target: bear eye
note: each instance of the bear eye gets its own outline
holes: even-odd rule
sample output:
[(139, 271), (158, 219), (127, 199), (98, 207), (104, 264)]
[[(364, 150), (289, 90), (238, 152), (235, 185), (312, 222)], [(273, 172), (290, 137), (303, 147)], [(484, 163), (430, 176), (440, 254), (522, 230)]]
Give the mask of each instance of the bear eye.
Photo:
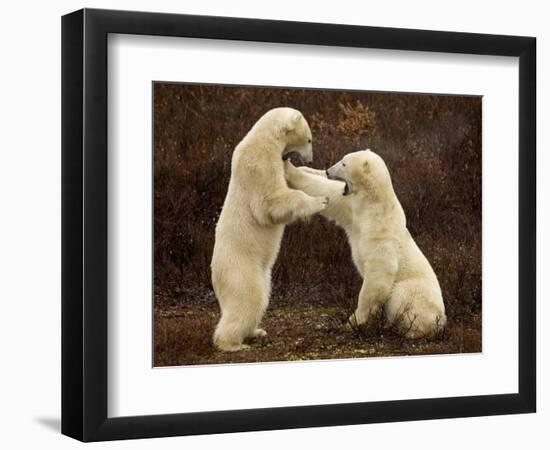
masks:
[(312, 139), (308, 139), (308, 143), (311, 143), (312, 141)]
[(342, 163), (342, 166), (345, 167), (347, 165), (344, 163)]

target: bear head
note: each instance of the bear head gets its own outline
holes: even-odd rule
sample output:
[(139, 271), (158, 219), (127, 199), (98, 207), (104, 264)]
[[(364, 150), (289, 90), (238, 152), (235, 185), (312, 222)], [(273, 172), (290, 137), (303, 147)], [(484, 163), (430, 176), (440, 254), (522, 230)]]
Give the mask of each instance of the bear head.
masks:
[(393, 191), (389, 172), (386, 165), (381, 157), (369, 149), (346, 154), (343, 159), (326, 170), (327, 178), (343, 181), (345, 184), (343, 195), (348, 195), (358, 193), (369, 194), (372, 196), (379, 196), (386, 192)]
[(284, 161), (292, 156), (296, 156), (305, 164), (309, 164), (313, 161), (312, 142), (312, 134), (309, 125), (301, 112), (292, 108), (278, 108), (276, 109), (280, 116), (280, 124), (279, 131), (281, 138), (285, 143), (285, 147), (282, 155)]

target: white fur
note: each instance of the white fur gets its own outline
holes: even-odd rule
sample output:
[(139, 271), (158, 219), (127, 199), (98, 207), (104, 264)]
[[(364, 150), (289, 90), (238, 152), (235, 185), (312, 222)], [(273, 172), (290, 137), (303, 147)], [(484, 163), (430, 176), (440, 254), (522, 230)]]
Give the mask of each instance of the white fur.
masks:
[(283, 155), (296, 151), (306, 160), (312, 160), (311, 133), (310, 128), (300, 112), (290, 108), (276, 108), (263, 115), (238, 145), (233, 154), (229, 187), (216, 229), (215, 242), (211, 265), (213, 287), (221, 309), (221, 317), (214, 334), (214, 344), (224, 351), (234, 351), (246, 348), (243, 342), (246, 338), (263, 336), (267, 333), (258, 327), (269, 301), (271, 286), (271, 270), (278, 254), (285, 224), (318, 213), (325, 208), (327, 201), (325, 197), (312, 197), (299, 190), (290, 189), (285, 181)]
[[(334, 220), (345, 229), (351, 247), (353, 261), (363, 279), (363, 284), (360, 292), (356, 311), (350, 318), (351, 324), (364, 324), (383, 305), (389, 323), (395, 322), (408, 338), (415, 338), (432, 334), (443, 327), (446, 323), (445, 308), (438, 280), (430, 264), (416, 244), (408, 231), (404, 212), (394, 192), (389, 172), (382, 158), (370, 150), (366, 150), (348, 154), (339, 162), (326, 171), (295, 167), (289, 162), (285, 162), (285, 173), (290, 186), (315, 196), (328, 195), (329, 204), (322, 214)], [(344, 188), (347, 182), (349, 192), (344, 196)]]

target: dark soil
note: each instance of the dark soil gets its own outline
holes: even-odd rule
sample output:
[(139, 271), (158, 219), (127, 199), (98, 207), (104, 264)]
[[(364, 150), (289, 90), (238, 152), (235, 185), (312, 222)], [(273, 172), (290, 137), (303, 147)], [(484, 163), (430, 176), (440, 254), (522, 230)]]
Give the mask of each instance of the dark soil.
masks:
[(356, 358), (390, 356), (462, 353), (481, 352), (481, 317), (471, 317), (470, 323), (450, 323), (441, 335), (428, 339), (408, 340), (392, 329), (386, 328), (382, 318), (366, 328), (352, 331), (346, 324), (346, 316), (339, 306), (281, 305), (270, 308), (264, 318), (262, 325), (269, 334), (265, 338), (249, 341), (250, 348), (242, 351), (230, 353), (218, 351), (212, 344), (212, 333), (219, 317), (218, 305), (210, 302), (190, 307), (176, 304), (170, 307), (166, 301), (158, 301), (164, 307), (155, 309), (155, 366), (166, 366), (232, 363)]

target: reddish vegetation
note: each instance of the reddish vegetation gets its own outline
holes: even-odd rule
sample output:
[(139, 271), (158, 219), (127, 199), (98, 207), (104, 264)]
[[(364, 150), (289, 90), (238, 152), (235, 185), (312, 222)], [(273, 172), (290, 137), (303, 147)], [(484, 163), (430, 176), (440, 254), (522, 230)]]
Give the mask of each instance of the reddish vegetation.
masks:
[[(471, 97), (261, 88), (244, 88), (196, 85), (154, 84), (154, 154), (155, 170), (154, 203), (155, 365), (162, 365), (330, 358), (481, 351), (481, 98)], [(213, 246), (214, 230), (229, 180), (231, 155), (234, 147), (258, 118), (267, 110), (277, 106), (289, 106), (302, 110), (312, 129), (314, 142), (314, 167), (326, 168), (351, 151), (370, 147), (384, 158), (389, 168), (395, 189), (407, 215), (409, 231), (432, 264), (441, 284), (450, 324), (444, 335), (431, 340), (408, 342), (376, 323), (367, 330), (351, 332), (343, 327), (344, 318), (355, 303), (361, 282), (351, 261), (346, 237), (342, 231), (321, 217), (288, 226), (274, 271), (272, 300), (264, 324), (270, 336), (247, 351), (236, 354), (225, 354), (215, 351), (210, 342), (218, 311), (211, 287), (209, 265)]]

